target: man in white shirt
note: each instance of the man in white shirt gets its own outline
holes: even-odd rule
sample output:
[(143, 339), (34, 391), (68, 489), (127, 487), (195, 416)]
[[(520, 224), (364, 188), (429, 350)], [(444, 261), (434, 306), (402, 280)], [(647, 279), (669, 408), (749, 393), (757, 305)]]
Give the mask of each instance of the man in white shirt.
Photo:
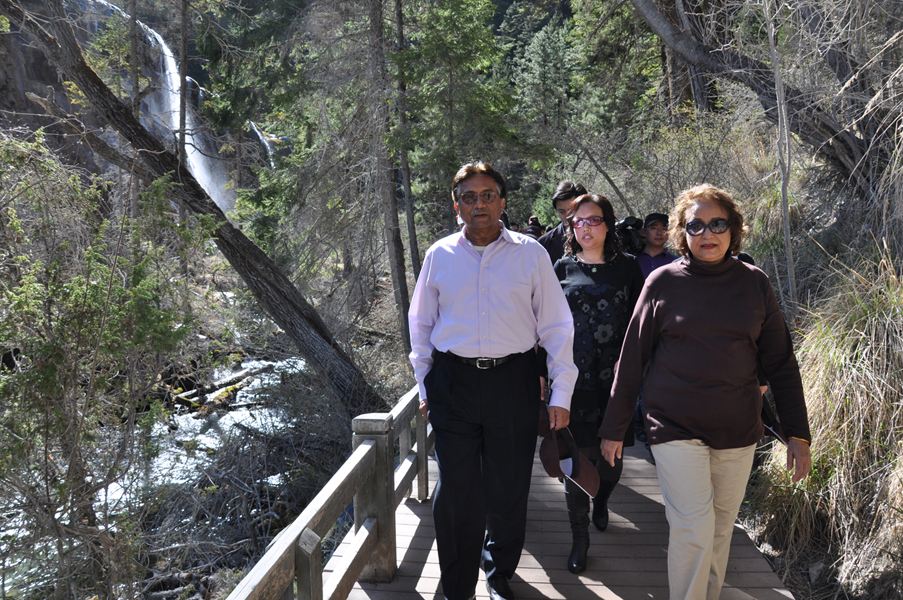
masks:
[(534, 349), (537, 342), (548, 351), (548, 373), (553, 382), (549, 413), (551, 428), (561, 428), (568, 424), (570, 399), (578, 372), (573, 363), (573, 319), (544, 249), (536, 241), (505, 229), (498, 220), (505, 205), (505, 179), (487, 163), (464, 164), (455, 177), (451, 188), (456, 210), (465, 224), (463, 230), (438, 241), (426, 253), (409, 312), (412, 345), (411, 360), (420, 390), (421, 409), (434, 428), (439, 476), (433, 507), (443, 591), (448, 600), (473, 599), (481, 562), (491, 600), (513, 600), (508, 582), (516, 568), (524, 542), (527, 501), (537, 434), (540, 394), (540, 374)]

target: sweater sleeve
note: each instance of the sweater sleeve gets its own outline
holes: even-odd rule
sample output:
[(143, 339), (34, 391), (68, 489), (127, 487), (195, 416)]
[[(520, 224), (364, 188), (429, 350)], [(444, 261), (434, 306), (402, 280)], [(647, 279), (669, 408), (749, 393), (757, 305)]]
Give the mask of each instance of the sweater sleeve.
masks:
[(611, 394), (599, 432), (600, 438), (610, 440), (623, 440), (626, 431), (632, 420), (643, 379), (643, 373), (658, 339), (659, 328), (656, 324), (654, 292), (647, 286), (642, 288), (627, 329), (615, 373)]
[(789, 437), (799, 438), (811, 442), (811, 436), (799, 367), (794, 352), (792, 338), (779, 306), (770, 282), (764, 277), (765, 319), (757, 343), (759, 364), (773, 391), (779, 419)]

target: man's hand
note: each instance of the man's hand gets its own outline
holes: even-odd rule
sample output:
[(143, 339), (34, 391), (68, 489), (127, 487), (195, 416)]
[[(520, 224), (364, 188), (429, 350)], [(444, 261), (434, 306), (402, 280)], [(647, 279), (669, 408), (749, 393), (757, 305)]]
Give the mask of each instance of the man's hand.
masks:
[(546, 382), (546, 378), (541, 376), (540, 377), (540, 400), (545, 401)]
[(419, 407), (420, 411), (424, 418), (427, 423), (429, 423), (428, 410), (428, 403), (426, 399), (421, 399), (419, 403)]
[(805, 477), (811, 469), (812, 461), (809, 444), (802, 440), (792, 438), (788, 440), (787, 449), (787, 463), (786, 467), (788, 471), (794, 471), (791, 482), (796, 483)]
[(621, 458), (623, 449), (623, 441), (614, 441), (603, 439), (601, 442), (600, 447), (604, 460), (610, 464), (613, 468), (615, 465), (615, 458)]
[(562, 429), (568, 425), (569, 421), (569, 411), (561, 407), (554, 406), (549, 408), (550, 427), (553, 431)]

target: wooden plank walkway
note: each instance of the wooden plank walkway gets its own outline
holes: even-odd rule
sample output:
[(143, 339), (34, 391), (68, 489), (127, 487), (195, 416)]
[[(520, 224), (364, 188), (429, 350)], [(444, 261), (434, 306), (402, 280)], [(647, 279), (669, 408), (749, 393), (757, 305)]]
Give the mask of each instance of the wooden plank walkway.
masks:
[[(663, 502), (654, 467), (647, 459), (648, 454), (642, 446), (627, 449), (622, 480), (610, 499), (610, 525), (604, 533), (590, 526), (591, 544), (586, 572), (576, 576), (566, 570), (566, 560), (571, 543), (562, 485), (544, 472), (537, 454), (534, 464), (525, 547), (511, 586), (518, 599), (547, 599), (668, 600), (666, 555), (668, 531)], [(398, 570), (394, 581), (385, 584), (358, 583), (348, 598), (355, 600), (442, 600), (430, 502), (422, 503), (408, 498), (397, 510)], [(793, 598), (741, 527), (735, 526), (730, 561), (721, 600), (784, 600)], [(476, 590), (477, 598), (488, 598), (482, 573)], [(331, 562), (324, 568), (324, 580), (332, 569)], [(435, 478), (435, 463), (431, 460), (431, 479)], [(335, 553), (341, 556), (342, 546)]]

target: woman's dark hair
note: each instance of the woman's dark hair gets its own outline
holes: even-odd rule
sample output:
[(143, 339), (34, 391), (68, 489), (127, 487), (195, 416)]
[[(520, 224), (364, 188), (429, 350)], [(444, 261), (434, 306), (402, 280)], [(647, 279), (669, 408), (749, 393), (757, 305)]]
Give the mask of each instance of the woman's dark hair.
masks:
[(553, 193), (551, 201), (553, 209), (557, 209), (557, 202), (564, 200), (569, 200), (587, 194), (587, 190), (579, 183), (577, 183), (567, 180), (560, 182)]
[(615, 231), (615, 225), (616, 219), (612, 205), (606, 196), (596, 194), (584, 194), (575, 199), (568, 211), (568, 224), (566, 232), (565, 245), (566, 255), (574, 256), (583, 249), (576, 240), (573, 227), (573, 218), (580, 206), (587, 203), (593, 203), (601, 209), (603, 221), (607, 229), (603, 248), (605, 262), (611, 261), (620, 251), (620, 243)]
[(682, 255), (687, 257), (690, 253), (685, 230), (687, 222), (687, 213), (695, 205), (702, 202), (712, 202), (722, 207), (727, 215), (730, 223), (730, 234), (731, 238), (729, 252), (734, 257), (741, 251), (744, 238), (749, 229), (744, 223), (744, 219), (736, 203), (729, 193), (710, 184), (704, 183), (683, 191), (677, 198), (671, 212), (670, 219), (669, 238), (674, 247)]

